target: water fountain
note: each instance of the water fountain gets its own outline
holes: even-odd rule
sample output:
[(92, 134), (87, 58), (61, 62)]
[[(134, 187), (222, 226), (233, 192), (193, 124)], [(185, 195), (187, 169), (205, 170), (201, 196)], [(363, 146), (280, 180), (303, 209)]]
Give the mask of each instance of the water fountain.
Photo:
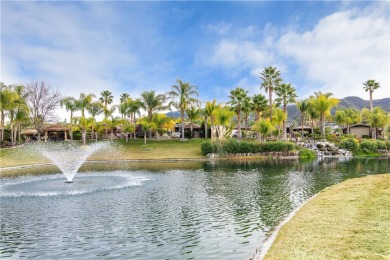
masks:
[(65, 176), (67, 180), (65, 183), (73, 183), (73, 179), (76, 174), (78, 170), (88, 157), (94, 152), (102, 148), (107, 146), (107, 143), (101, 143), (96, 143), (86, 146), (80, 146), (76, 144), (72, 143), (49, 143), (43, 146), (40, 146), (34, 150), (36, 150), (44, 156), (49, 159), (60, 169)]

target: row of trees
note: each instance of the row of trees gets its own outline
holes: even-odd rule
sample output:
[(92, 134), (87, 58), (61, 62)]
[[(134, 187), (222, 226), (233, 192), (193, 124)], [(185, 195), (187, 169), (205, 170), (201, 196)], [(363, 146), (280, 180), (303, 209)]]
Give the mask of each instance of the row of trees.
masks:
[[(325, 139), (325, 121), (331, 119), (330, 112), (333, 107), (337, 106), (339, 101), (330, 93), (315, 92), (310, 98), (303, 100), (297, 100), (296, 89), (289, 83), (284, 83), (278, 70), (274, 67), (266, 67), (259, 76), (262, 81), (260, 88), (265, 90), (268, 95), (268, 100), (264, 95), (258, 94), (249, 97), (248, 91), (243, 88), (239, 87), (230, 91), (229, 102), (225, 103), (219, 103), (215, 100), (206, 102), (203, 108), (198, 98), (197, 87), (178, 79), (169, 92), (164, 94), (158, 94), (154, 91), (144, 91), (139, 98), (133, 98), (127, 93), (120, 94), (120, 104), (112, 105), (114, 98), (109, 90), (102, 91), (97, 99), (94, 94), (81, 93), (79, 98), (69, 97), (62, 98), (58, 90), (54, 90), (44, 83), (32, 83), (25, 86), (7, 86), (1, 83), (0, 101), (1, 109), (1, 142), (4, 138), (5, 118), (8, 117), (12, 143), (16, 143), (16, 136), (20, 134), (22, 126), (33, 125), (38, 132), (39, 138), (45, 123), (49, 122), (53, 117), (54, 108), (59, 104), (70, 113), (69, 125), (71, 130), (69, 135), (73, 141), (73, 130), (78, 128), (81, 132), (85, 143), (87, 131), (97, 138), (97, 132), (105, 131), (106, 135), (108, 130), (121, 125), (122, 131), (130, 133), (135, 132), (136, 124), (140, 124), (150, 137), (154, 130), (172, 129), (175, 123), (181, 122), (181, 137), (184, 138), (184, 125), (186, 120), (190, 122), (203, 122), (207, 139), (210, 126), (212, 139), (223, 139), (235, 121), (238, 131), (237, 136), (240, 140), (242, 136), (242, 125), (257, 132), (260, 138), (268, 136), (276, 129), (277, 137), (286, 140), (287, 136), (286, 125), (288, 104), (295, 103), (300, 113), (300, 123), (302, 127), (307, 121), (311, 121), (312, 128), (319, 126), (323, 139)], [(374, 80), (369, 80), (363, 83), (365, 90), (370, 94), (370, 108), (360, 112), (349, 108), (338, 108), (333, 119), (341, 125), (349, 126), (354, 123), (363, 122), (371, 124), (373, 128), (384, 126), (388, 121), (388, 114), (379, 108), (373, 108), (372, 101), (372, 93), (381, 86)], [(180, 119), (175, 120), (157, 112), (174, 108), (180, 112)], [(104, 119), (100, 122), (95, 121), (98, 115), (103, 115)], [(114, 117), (115, 110), (119, 112), (121, 117)], [(145, 111), (147, 116), (141, 117), (141, 111)], [(75, 116), (76, 111), (81, 112)], [(277, 98), (272, 98), (275, 93)]]

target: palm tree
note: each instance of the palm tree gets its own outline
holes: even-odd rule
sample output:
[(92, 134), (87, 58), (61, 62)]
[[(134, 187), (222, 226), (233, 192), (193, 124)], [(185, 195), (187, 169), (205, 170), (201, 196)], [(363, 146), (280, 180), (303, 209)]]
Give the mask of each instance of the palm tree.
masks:
[(252, 126), (252, 130), (253, 130), (257, 132), (260, 134), (260, 140), (264, 140), (263, 137), (267, 137), (274, 129), (274, 127), (271, 122), (270, 122), (268, 118), (267, 120), (256, 121), (254, 125)]
[(182, 141), (184, 138), (184, 116), (187, 109), (192, 105), (199, 105), (199, 100), (197, 99), (198, 95), (197, 88), (196, 86), (192, 86), (189, 82), (185, 83), (183, 82), (179, 79), (177, 79), (177, 85), (173, 85), (172, 90), (168, 93), (173, 101), (171, 103), (174, 107), (180, 111), (181, 121), (181, 133), (182, 131), (181, 137)]
[(306, 100), (298, 101), (296, 102), (296, 106), (300, 113), (300, 117), (301, 131), (301, 136), (303, 139), (304, 135), (304, 130), (303, 132), (304, 126), (306, 113), (307, 113), (310, 107), (310, 103), (308, 99), (304, 99)]
[(1, 121), (1, 136), (0, 143), (4, 141), (4, 134), (5, 120), (5, 116), (6, 112), (10, 112), (10, 121), (12, 125), (13, 117), (11, 114), (12, 112), (16, 107), (16, 102), (19, 98), (19, 95), (14, 91), (13, 91), (11, 86), (6, 86), (5, 84), (1, 83), (0, 94), (0, 101)]
[(107, 90), (103, 90), (105, 91), (102, 91), (100, 95), (101, 95), (99, 99), (100, 101), (104, 106), (104, 111), (105, 117), (108, 117), (109, 115), (108, 105), (112, 103), (113, 101), (113, 96), (111, 92)]
[(192, 106), (186, 110), (187, 115), (189, 119), (191, 125), (190, 128), (191, 134), (191, 138), (193, 138), (193, 122), (199, 118), (200, 116), (200, 110), (197, 108), (193, 106)]
[(64, 106), (66, 111), (68, 112), (69, 110), (70, 114), (70, 133), (71, 141), (73, 141), (73, 113), (79, 109), (79, 108), (76, 101), (73, 97), (66, 97), (60, 101), (60, 106), (62, 107)]
[[(207, 138), (207, 131), (208, 133), (207, 126), (207, 118), (210, 118), (210, 128), (212, 128), (214, 124), (216, 111), (220, 109), (221, 109), (221, 105), (216, 103), (216, 99), (215, 99), (211, 102), (206, 102), (204, 113), (206, 119), (205, 120), (205, 138)], [(214, 138), (213, 133), (213, 131), (211, 131), (211, 139), (213, 139)]]
[(130, 98), (130, 95), (127, 93), (122, 93), (120, 96), (120, 103), (122, 103), (126, 101)]
[[(29, 111), (26, 101), (28, 94), (24, 85), (16, 85), (12, 87), (14, 91), (18, 96), (17, 100), (15, 101), (16, 105), (15, 109), (13, 112), (13, 120), (15, 127), (15, 129), (12, 123), (11, 125), (11, 139), (13, 144), (16, 144), (17, 135), (19, 137), (19, 141), (20, 143), (21, 124), (27, 122), (29, 119), (28, 115)], [(12, 131), (13, 127), (15, 131)]]
[(380, 127), (384, 127), (388, 122), (390, 117), (387, 114), (381, 107), (375, 107), (369, 116), (369, 125), (373, 128), (372, 132), (372, 136), (376, 141), (377, 135), (377, 128)]
[(231, 111), (229, 107), (225, 107), (217, 110), (215, 114), (215, 125), (213, 125), (211, 129), (213, 133), (213, 134), (217, 139), (221, 141), (225, 139), (227, 131), (227, 127), (231, 125), (231, 121), (235, 113)]
[(252, 97), (253, 110), (256, 114), (256, 121), (259, 121), (262, 114), (265, 110), (267, 106), (267, 101), (265, 96), (260, 94), (257, 94)]
[(76, 104), (77, 108), (81, 111), (81, 116), (84, 117), (85, 117), (85, 110), (88, 110), (88, 108), (92, 102), (92, 101), (95, 96), (94, 94), (89, 94), (87, 95), (83, 93), (81, 93), (79, 98), (80, 99), (76, 100)]
[(92, 135), (96, 135), (95, 136), (97, 142), (97, 133), (95, 133), (94, 128), (96, 124), (95, 117), (100, 114), (103, 113), (104, 109), (104, 108), (101, 102), (96, 101), (98, 102), (93, 102), (89, 105), (87, 109), (89, 113), (91, 116), (92, 120), (91, 125)]
[(272, 119), (272, 122), (277, 125), (278, 131), (278, 136), (280, 136), (280, 131), (281, 127), (285, 121), (287, 116), (280, 108), (276, 108), (274, 112), (275, 112)]
[[(146, 110), (147, 114), (148, 121), (152, 123), (153, 113), (155, 112), (163, 110), (168, 109), (168, 106), (165, 105), (166, 97), (165, 95), (161, 94), (156, 95), (155, 91), (151, 90), (153, 91), (146, 91), (142, 93), (141, 94), (141, 102), (140, 104), (142, 108)], [(151, 137), (151, 132), (152, 128), (150, 128), (149, 131), (149, 137)]]
[(286, 84), (284, 83), (280, 85), (275, 89), (276, 94), (278, 97), (275, 101), (279, 104), (283, 104), (283, 114), (284, 112), (286, 118), (283, 122), (283, 139), (285, 140), (287, 139), (286, 122), (287, 117), (288, 117), (286, 108), (289, 103), (294, 103), (297, 96), (295, 92), (295, 88), (290, 85), (292, 84)]
[(140, 99), (135, 99), (137, 100), (132, 100), (129, 102), (128, 103), (128, 112), (130, 115), (130, 120), (134, 127), (134, 138), (136, 138), (136, 126), (135, 128), (136, 122), (136, 115), (139, 115), (140, 117), (140, 108), (142, 107), (142, 103)]
[(261, 84), (260, 88), (264, 88), (265, 90), (269, 95), (269, 103), (270, 113), (269, 117), (271, 121), (272, 118), (272, 93), (274, 90), (276, 86), (278, 86), (281, 81), (280, 75), (280, 71), (278, 71), (275, 67), (270, 66), (265, 68), (260, 77), (263, 81)]
[(228, 103), (231, 105), (237, 116), (238, 137), (238, 139), (241, 139), (241, 117), (242, 107), (246, 106), (250, 102), (251, 98), (247, 95), (249, 91), (242, 89), (244, 88), (237, 87), (237, 88), (231, 91), (230, 92), (230, 97), (229, 95), (230, 100)]
[(339, 109), (335, 112), (334, 119), (337, 123), (341, 125), (345, 125), (347, 129), (347, 132), (349, 135), (350, 131), (350, 126), (357, 123), (361, 121), (361, 118), (360, 113), (357, 109), (353, 108), (343, 108)]
[(317, 96), (312, 98), (311, 106), (312, 105), (314, 110), (318, 112), (320, 119), (320, 127), (322, 136), (324, 140), (326, 140), (325, 131), (325, 116), (329, 116), (330, 114), (330, 109), (335, 106), (339, 103), (339, 100), (335, 98), (331, 97), (331, 96), (330, 92), (325, 94), (320, 93), (315, 95)]
[(368, 80), (362, 84), (364, 85), (363, 89), (367, 92), (369, 92), (370, 102), (370, 108), (371, 112), (373, 110), (373, 106), (372, 95), (373, 91), (379, 88), (380, 87), (379, 82), (375, 82), (375, 80)]
[(149, 119), (148, 118), (144, 118), (138, 122), (141, 124), (142, 128), (144, 131), (144, 144), (145, 148), (147, 146), (146, 139), (146, 132), (151, 132), (156, 129), (156, 124), (153, 122), (149, 121)]

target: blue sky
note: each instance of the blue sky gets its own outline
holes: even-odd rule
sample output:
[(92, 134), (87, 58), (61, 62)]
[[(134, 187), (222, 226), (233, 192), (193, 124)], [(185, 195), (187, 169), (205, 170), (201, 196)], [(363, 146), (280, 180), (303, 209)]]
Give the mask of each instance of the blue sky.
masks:
[(144, 91), (155, 90), (159, 93), (167, 93), (178, 78), (197, 86), (202, 101), (227, 101), (230, 90), (239, 87), (249, 90), (249, 94), (265, 93), (260, 87), (260, 72), (267, 66), (276, 66), (280, 71), (284, 82), (293, 84), (301, 100), (318, 91), (331, 92), (338, 98), (352, 95), (368, 99), (368, 94), (364, 92), (362, 83), (368, 79), (374, 79), (380, 82), (381, 88), (374, 93), (374, 98), (390, 97), (390, 34), (390, 1), (309, 1), (228, 1), (173, 2), (93, 1), (78, 2), (62, 1), (53, 2), (37, 1), (1, 1), (1, 81), (7, 84), (26, 84), (32, 81), (44, 81), (54, 87), (58, 87), (62, 94), (78, 97), (80, 93), (95, 93), (98, 97), (100, 92), (107, 89), (112, 91), (118, 103), (119, 94), (126, 92), (136, 99)]

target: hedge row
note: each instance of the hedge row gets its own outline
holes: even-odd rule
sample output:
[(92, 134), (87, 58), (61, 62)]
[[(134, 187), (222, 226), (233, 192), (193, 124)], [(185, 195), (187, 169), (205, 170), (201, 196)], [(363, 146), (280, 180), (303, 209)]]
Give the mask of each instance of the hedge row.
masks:
[(358, 139), (353, 138), (349, 138), (340, 142), (340, 147), (349, 150), (353, 152), (361, 151), (371, 153), (369, 152), (374, 153), (385, 150), (390, 150), (390, 143), (388, 140), (387, 142), (378, 140), (364, 140), (359, 143)]
[(201, 148), (203, 155), (211, 154), (211, 153), (234, 154), (258, 153), (269, 152), (286, 152), (291, 151), (295, 149), (295, 144), (290, 142), (283, 142), (279, 141), (275, 142), (257, 142), (239, 141), (236, 139), (229, 139), (224, 142), (215, 142), (205, 141), (201, 143)]

